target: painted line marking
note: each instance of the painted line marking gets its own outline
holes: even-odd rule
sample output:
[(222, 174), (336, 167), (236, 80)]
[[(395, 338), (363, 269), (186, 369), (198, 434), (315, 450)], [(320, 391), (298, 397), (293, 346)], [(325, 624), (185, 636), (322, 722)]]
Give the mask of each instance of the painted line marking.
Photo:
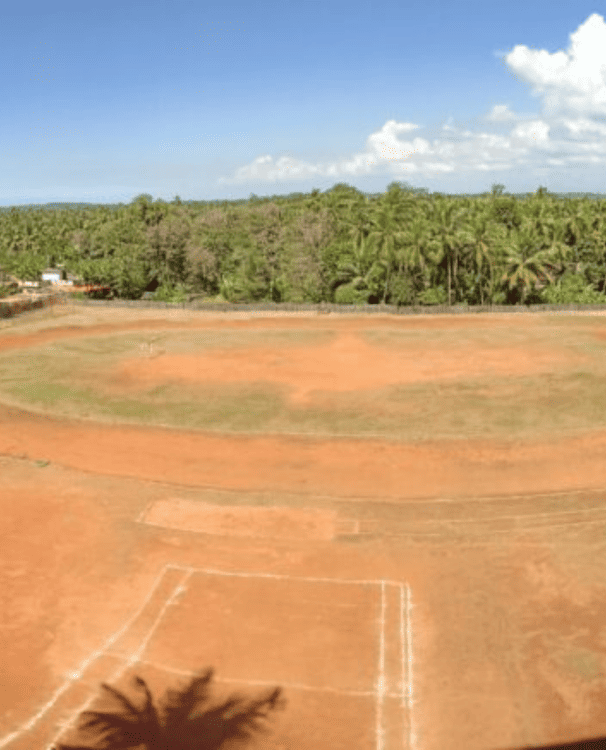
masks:
[[(185, 583), (191, 577), (192, 573), (188, 572), (174, 588), (172, 593), (165, 601), (147, 634), (139, 646), (120, 667), (113, 672), (108, 679), (107, 682), (111, 683), (118, 679), (128, 668), (138, 661), (149, 642), (153, 634), (159, 625), (167, 609), (173, 604), (175, 599), (179, 596), (186, 590)], [(98, 694), (93, 694), (90, 698), (85, 701), (80, 707), (73, 712), (68, 720), (54, 736), (46, 750), (54, 750), (54, 745), (66, 728), (71, 728), (75, 723), (82, 712), (88, 709), (98, 696)]]
[(159, 586), (162, 579), (170, 566), (165, 566), (157, 577), (148, 595), (140, 607), (127, 621), (124, 626), (114, 633), (101, 648), (93, 652), (88, 658), (84, 660), (76, 671), (67, 674), (67, 681), (53, 694), (51, 698), (31, 719), (26, 722), (16, 731), (0, 739), (0, 748), (5, 747), (8, 743), (17, 738), (33, 727), (56, 702), (62, 694), (68, 690), (72, 682), (79, 679), (91, 663), (101, 656), (124, 634), (145, 608)]
[[(174, 586), (172, 592), (165, 600), (147, 633), (137, 648), (105, 681), (110, 683), (120, 678), (129, 667), (136, 663), (147, 664), (171, 672), (182, 674), (193, 674), (153, 664), (140, 658), (160, 624), (166, 612), (187, 589), (186, 583), (196, 574), (246, 578), (263, 578), (279, 580), (380, 586), (379, 670), (376, 688), (370, 691), (343, 690), (327, 687), (317, 687), (294, 683), (285, 686), (296, 689), (375, 698), (377, 710), (376, 734), (377, 738), (377, 750), (384, 750), (383, 704), (386, 697), (407, 700), (404, 692), (387, 692), (385, 680), (385, 658), (386, 586), (397, 586), (402, 591), (403, 582), (386, 580), (363, 580), (297, 576), (280, 574), (225, 571), (170, 564), (164, 566), (156, 578), (148, 594), (141, 605), (122, 627), (106, 640), (105, 644), (85, 659), (75, 671), (67, 674), (67, 680), (38, 712), (18, 729), (0, 740), (0, 749), (33, 728), (36, 724), (69, 688), (73, 682), (82, 678), (84, 672), (95, 660), (104, 655), (120, 656), (112, 651), (112, 647), (128, 630), (145, 609), (170, 570), (184, 573)], [(45, 750), (53, 750), (54, 744), (65, 731), (73, 726), (79, 715), (89, 707), (99, 695), (95, 693), (71, 714), (70, 718), (56, 724), (58, 731)], [(240, 680), (236, 678), (217, 678), (217, 682), (275, 686), (275, 681), (251, 680)]]
[[(291, 683), (279, 680), (257, 680), (215, 677), (214, 681), (219, 683), (275, 687), (279, 681), (281, 688), (314, 692), (327, 692), (339, 695), (357, 697), (376, 697), (377, 689), (364, 691), (362, 690), (350, 690), (328, 687), (330, 686), (315, 686), (298, 683)], [(146, 665), (162, 672), (166, 672), (180, 675), (184, 677), (193, 677), (196, 672), (189, 670), (182, 670), (146, 660), (140, 660), (139, 664)], [(389, 698), (402, 699), (403, 695), (399, 692), (386, 692), (385, 696)]]
[(414, 703), (413, 688), (413, 659), (412, 636), (412, 623), (411, 612), (412, 606), (410, 586), (400, 584), (400, 638), (402, 669), (401, 702), (404, 720), (406, 725), (405, 734), (403, 745), (408, 750), (413, 750), (416, 746), (416, 734), (413, 722), (413, 707)]
[(379, 646), (378, 673), (375, 697), (376, 699), (376, 744), (377, 750), (384, 750), (385, 744), (385, 729), (383, 725), (383, 709), (386, 690), (385, 681), (385, 636), (386, 602), (386, 588), (385, 581), (381, 581), (381, 586), (379, 627)]
[(403, 582), (384, 579), (367, 580), (359, 579), (346, 579), (323, 577), (315, 577), (295, 576), (282, 574), (266, 573), (257, 573), (230, 571), (223, 571), (215, 569), (195, 568), (196, 567), (177, 565), (168, 565), (167, 568), (178, 570), (191, 571), (208, 575), (231, 576), (237, 577), (260, 578), (268, 578), (280, 580), (322, 582), (343, 584), (372, 585), (379, 586), (384, 585), (401, 586)]

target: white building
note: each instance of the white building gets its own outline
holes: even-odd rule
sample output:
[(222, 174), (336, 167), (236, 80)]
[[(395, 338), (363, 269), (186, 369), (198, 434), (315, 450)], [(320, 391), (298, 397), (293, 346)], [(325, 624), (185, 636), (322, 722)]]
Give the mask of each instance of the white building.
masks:
[(65, 281), (66, 277), (66, 273), (64, 269), (52, 268), (46, 268), (42, 273), (41, 277), (43, 281), (48, 281), (54, 283)]
[(82, 279), (71, 273), (67, 273), (63, 268), (48, 268), (41, 274), (42, 281), (53, 284), (53, 285), (66, 286), (82, 285), (85, 283)]

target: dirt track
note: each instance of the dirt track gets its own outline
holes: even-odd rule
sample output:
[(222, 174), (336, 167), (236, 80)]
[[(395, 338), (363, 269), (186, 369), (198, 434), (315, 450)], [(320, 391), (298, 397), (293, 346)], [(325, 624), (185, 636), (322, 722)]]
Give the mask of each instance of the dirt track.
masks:
[[(279, 436), (213, 435), (157, 428), (104, 425), (40, 415), (14, 408), (0, 406), (0, 454), (45, 460), (98, 474), (129, 476), (190, 486), (210, 486), (230, 489), (279, 491), (368, 498), (413, 498), (494, 496), (606, 487), (606, 429), (545, 440), (447, 440), (408, 445), (377, 439), (324, 439), (305, 436)], [(335, 344), (295, 349), (288, 366), (282, 366), (270, 348), (221, 353), (219, 366), (213, 364), (213, 357), (164, 356), (153, 360), (144, 357), (124, 363), (123, 372), (131, 382), (161, 382), (167, 378), (232, 380), (272, 380), (292, 385), (294, 401), (304, 404), (308, 393), (318, 386), (342, 392), (396, 381), (400, 372), (410, 381), (448, 379), (469, 370), (516, 375), (557, 367), (568, 353), (545, 347), (525, 352), (522, 346), (474, 352), (470, 346), (461, 352), (411, 350), (404, 360), (373, 349), (351, 334), (378, 326), (377, 319), (330, 319), (314, 317), (305, 321), (306, 328), (336, 328), (340, 335)], [(240, 321), (234, 316), (201, 320), (180, 312), (176, 320), (143, 319), (70, 327), (54, 326), (25, 335), (10, 335), (8, 331), (0, 338), (0, 352), (83, 335), (101, 335), (130, 330), (156, 330), (214, 328), (260, 329), (292, 328), (302, 325), (301, 318), (262, 317)], [(509, 316), (381, 318), (380, 325), (387, 328), (458, 330), (476, 326), (533, 328), (540, 323), (538, 316)]]
[[(212, 435), (156, 428), (96, 424), (39, 415), (4, 405), (0, 409), (0, 487), (2, 502), (2, 589), (7, 598), (0, 631), (5, 643), (5, 684), (0, 695), (0, 737), (18, 731), (9, 748), (32, 747), (33, 732), (18, 730), (65, 680), (65, 675), (124, 623), (168, 564), (286, 576), (285, 600), (301, 601), (309, 595), (300, 577), (401, 581), (411, 588), (410, 626), (414, 653), (414, 701), (399, 709), (405, 694), (399, 694), (396, 601), (387, 590), (385, 677), (393, 680), (394, 697), (385, 696), (381, 714), (387, 733), (386, 749), (491, 748), (520, 746), (606, 733), (602, 707), (606, 698), (606, 574), (605, 520), (606, 431), (544, 441), (444, 441), (410, 446), (389, 441)], [(152, 662), (194, 670), (202, 659), (249, 688), (260, 678), (291, 684), (291, 707), (279, 724), (274, 747), (379, 747), (375, 730), (377, 698), (373, 632), (380, 592), (352, 602), (318, 586), (316, 608), (305, 615), (290, 607), (258, 622), (261, 638), (232, 659), (216, 623), (221, 617), (234, 645), (249, 638), (242, 617), (266, 617), (250, 589), (211, 584), (201, 573), (188, 584), (177, 639), (164, 619), (154, 654), (140, 668), (154, 671)], [(405, 502), (437, 517), (452, 508), (443, 528), (427, 522), (427, 533), (376, 536), (265, 538), (254, 526), (262, 510), (248, 514), (249, 538), (141, 524), (147, 509), (170, 498), (232, 506), (245, 505), (291, 507), (294, 524), (305, 508), (333, 508), (342, 519), (378, 518), (384, 530), (403, 524), (388, 508)], [(197, 318), (179, 313), (160, 323), (147, 313), (136, 323), (129, 312), (120, 323), (101, 322), (102, 314), (78, 312), (73, 316), (10, 326), (0, 333), (0, 351), (84, 333), (64, 325), (87, 326), (86, 333), (188, 326), (295, 327), (301, 318)], [(570, 512), (579, 508), (571, 491), (594, 487), (574, 524), (533, 528), (518, 509), (506, 534), (496, 522), (469, 541), (456, 541), (449, 530), (483, 511), (499, 518), (497, 497), (534, 494), (570, 491)], [(478, 324), (478, 316), (399, 319), (392, 324), (460, 329)], [(299, 682), (335, 690), (334, 713), (296, 686)], [(377, 325), (375, 318), (330, 320), (342, 332)], [(539, 318), (507, 315), (485, 325), (536, 326)], [(358, 649), (363, 668), (357, 678), (337, 644)], [(339, 604), (356, 606), (360, 631), (337, 616)], [(191, 665), (179, 644), (199, 642), (201, 626), (205, 648), (194, 648)], [(348, 689), (368, 689), (374, 698), (349, 698)], [(323, 661), (309, 671), (301, 654)], [(349, 729), (336, 736), (327, 731), (336, 722)], [(310, 627), (319, 628), (310, 642), (299, 642)], [(326, 326), (326, 317), (306, 321), (306, 325)], [(88, 691), (98, 680), (79, 680)], [(202, 627), (198, 619), (205, 608), (210, 612)], [(237, 603), (251, 597), (240, 616)], [(262, 597), (279, 596), (271, 586)], [(326, 643), (314, 657), (314, 644)], [(512, 356), (501, 361), (512, 369)], [(354, 373), (359, 388), (363, 372)]]

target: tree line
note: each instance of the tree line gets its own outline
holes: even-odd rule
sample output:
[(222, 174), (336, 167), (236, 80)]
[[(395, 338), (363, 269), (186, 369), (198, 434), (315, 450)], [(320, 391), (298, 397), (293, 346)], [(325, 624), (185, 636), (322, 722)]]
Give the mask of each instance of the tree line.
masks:
[(504, 185), (493, 185), (490, 193), (477, 196), (449, 196), (392, 182), (385, 193), (369, 196), (342, 182), (327, 191), (234, 201), (212, 202), (154, 201), (151, 195), (138, 195), (128, 206), (78, 206), (69, 209), (11, 208), (0, 212), (0, 269), (25, 280), (38, 278), (45, 267), (61, 265), (87, 283), (108, 286), (115, 298), (138, 299), (151, 290), (155, 299), (180, 302), (198, 298), (212, 301), (419, 305), (447, 304), (492, 305), (547, 303), (606, 303), (606, 198), (558, 197), (542, 189), (521, 198), (503, 193)]

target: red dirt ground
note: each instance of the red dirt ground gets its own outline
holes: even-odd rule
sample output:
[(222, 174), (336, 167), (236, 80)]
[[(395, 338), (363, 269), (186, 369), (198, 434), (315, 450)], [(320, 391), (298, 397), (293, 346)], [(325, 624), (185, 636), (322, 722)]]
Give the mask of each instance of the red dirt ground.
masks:
[[(42, 748), (56, 730), (46, 714), (29, 729), (21, 731), (82, 661), (99, 651), (99, 671), (72, 682), (79, 700), (134, 652), (135, 644), (122, 652), (101, 649), (144, 601), (166, 565), (260, 574), (251, 584), (216, 590), (197, 572), (173, 618), (165, 616), (156, 632), (163, 639), (140, 659), (142, 675), (159, 665), (183, 671), (216, 664), (219, 677), (241, 682), (246, 692), (256, 692), (255, 679), (284, 685), (290, 704), (264, 748), (476, 749), (538, 745), (606, 733), (606, 545), (603, 491), (590, 492), (589, 520), (566, 526), (531, 527), (520, 514), (505, 534), (494, 527), (462, 540), (450, 533), (498, 496), (523, 495), (569, 491), (571, 511), (576, 508), (573, 490), (606, 487), (606, 431), (544, 441), (446, 441), (413, 446), (386, 441), (213, 435), (168, 429), (97, 424), (39, 415), (0, 405), (0, 503), (3, 674), (0, 683), (0, 748)], [(377, 592), (347, 602), (319, 584), (307, 592), (300, 577), (394, 581), (410, 586), (413, 704), (403, 709), (401, 694), (386, 694), (383, 709), (385, 744), (376, 733), (378, 641), (371, 642), (381, 616)], [(393, 357), (352, 367), (355, 329), (377, 326), (377, 319), (340, 319), (304, 323), (340, 330), (344, 337), (312, 357), (301, 347), (299, 369), (317, 362), (317, 381), (300, 379), (298, 367), (273, 367), (271, 376), (289, 383), (303, 405), (312, 389), (369, 387), (393, 381)], [(281, 533), (306, 521), (306, 507), (331, 520), (327, 507), (348, 509), (342, 520), (374, 513), (388, 532), (393, 507), (421, 499), (439, 515), (451, 505), (458, 509), (440, 532), (337, 536), (331, 524), (297, 534)], [(300, 318), (241, 320), (225, 318), (192, 322), (145, 320), (68, 329), (57, 326), (23, 336), (0, 331), (0, 351), (62, 338), (137, 329), (222, 327), (255, 328), (298, 327)], [(452, 329), (481, 325), (533, 327), (540, 316), (492, 316), (381, 319), (381, 326)], [(494, 372), (537, 372), (565, 356), (555, 348), (540, 355), (497, 351), (482, 365)], [(224, 504), (220, 491), (230, 491), (229, 503), (249, 507), (254, 491), (265, 497), (239, 515), (248, 535), (226, 533), (224, 508), (209, 519), (178, 516), (192, 512), (188, 501)], [(384, 667), (388, 676), (400, 664), (396, 599), (386, 600)], [(272, 355), (255, 350), (257, 361), (241, 357), (240, 377), (260, 378)], [(260, 593), (259, 582), (267, 574), (291, 577), (280, 598), (271, 587)], [(155, 359), (153, 378), (174, 373), (175, 361)], [(261, 506), (278, 506), (284, 528), (269, 523)], [(169, 500), (183, 501), (170, 506), (174, 529), (156, 525)], [(453, 376), (475, 357), (468, 350), (451, 364)], [(414, 377), (436, 377), (428, 358)], [(177, 583), (170, 583), (157, 601), (160, 609)], [(187, 378), (186, 360), (180, 360), (180, 374)], [(160, 670), (159, 685), (173, 680)], [(355, 698), (355, 689), (373, 694)], [(360, 663), (359, 679), (352, 664)]]
[(563, 349), (559, 351), (553, 347), (535, 347), (530, 351), (513, 346), (479, 350), (472, 345), (459, 346), (454, 338), (449, 345), (428, 343), (407, 346), (405, 353), (395, 353), (367, 343), (354, 332), (342, 329), (340, 336), (330, 343), (318, 346), (289, 347), (288, 359), (271, 347), (231, 350), (214, 349), (211, 353), (170, 356), (157, 349), (151, 357), (128, 359), (119, 367), (119, 378), (147, 386), (168, 381), (203, 382), (265, 381), (287, 384), (292, 390), (292, 403), (307, 404), (312, 392), (316, 390), (334, 392), (356, 391), (398, 383), (448, 380), (466, 375), (471, 371), (478, 374), (517, 375), (541, 372), (570, 360), (571, 354)]

